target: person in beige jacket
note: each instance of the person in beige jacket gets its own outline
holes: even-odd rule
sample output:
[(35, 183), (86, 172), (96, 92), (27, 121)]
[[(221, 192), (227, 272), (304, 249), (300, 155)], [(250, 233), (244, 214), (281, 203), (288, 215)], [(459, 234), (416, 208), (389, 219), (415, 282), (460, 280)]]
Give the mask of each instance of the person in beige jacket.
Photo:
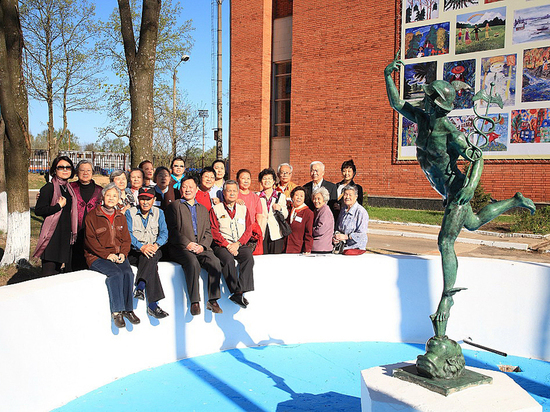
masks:
[(263, 215), (267, 217), (266, 221), (262, 222), (263, 242), (263, 246), (264, 254), (280, 254), (284, 251), (285, 241), (280, 230), (279, 225), (275, 217), (276, 212), (281, 212), (285, 220), (288, 217), (287, 200), (285, 195), (275, 190), (276, 174), (272, 168), (268, 168), (262, 170), (259, 174), (259, 180), (262, 190), (258, 193), (262, 207)]

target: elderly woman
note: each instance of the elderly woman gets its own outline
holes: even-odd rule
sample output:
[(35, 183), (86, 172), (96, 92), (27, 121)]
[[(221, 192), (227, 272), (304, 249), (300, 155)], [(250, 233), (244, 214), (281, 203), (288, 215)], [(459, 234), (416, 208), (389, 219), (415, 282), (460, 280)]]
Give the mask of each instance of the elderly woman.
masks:
[(125, 327), (124, 317), (133, 324), (141, 323), (133, 311), (133, 285), (134, 275), (127, 257), (131, 247), (131, 239), (127, 224), (126, 218), (117, 208), (121, 195), (120, 190), (113, 181), (102, 190), (103, 204), (98, 206), (88, 214), (85, 220), (85, 256), (90, 269), (106, 275), (106, 283), (108, 291), (112, 318), (116, 327), (120, 328)]
[(239, 190), (237, 203), (246, 206), (252, 220), (253, 228), (253, 238), (257, 240), (255, 249), (254, 250), (254, 255), (259, 255), (263, 254), (263, 239), (260, 228), (265, 224), (265, 220), (266, 218), (263, 212), (262, 204), (258, 195), (254, 192), (250, 190), (251, 182), (251, 172), (247, 169), (241, 169), (237, 172), (236, 179), (239, 185)]
[(92, 178), (93, 174), (93, 164), (88, 160), (81, 160), (76, 167), (76, 173), (78, 180), (69, 184), (74, 190), (78, 213), (78, 235), (72, 250), (72, 271), (84, 270), (88, 268), (84, 258), (84, 220), (88, 212), (89, 212), (102, 202), (102, 187), (96, 184)]
[(333, 248), (332, 239), (334, 231), (334, 218), (332, 212), (327, 204), (330, 199), (330, 195), (327, 189), (323, 187), (314, 190), (312, 194), (312, 202), (315, 208), (313, 223), (313, 242), (312, 253), (331, 253)]
[(312, 234), (313, 226), (314, 214), (305, 203), (306, 191), (302, 186), (296, 186), (291, 192), (292, 203), (293, 207), (289, 215), (289, 221), (292, 231), (292, 233), (287, 237), (286, 248), (286, 253), (302, 253), (307, 254), (311, 253), (313, 244), (313, 238)]
[(260, 199), (262, 206), (262, 214), (267, 217), (261, 226), (263, 234), (263, 248), (264, 254), (278, 254), (283, 253), (285, 241), (281, 232), (278, 221), (275, 217), (276, 212), (281, 212), (285, 220), (288, 216), (288, 212), (285, 195), (273, 189), (276, 182), (276, 176), (275, 171), (271, 168), (261, 170), (258, 178), (262, 189), (259, 194)]
[(52, 163), (49, 174), (53, 178), (41, 188), (35, 208), (35, 215), (45, 218), (40, 233), (38, 242), (33, 257), (41, 257), (42, 263), (41, 276), (48, 276), (60, 273), (64, 264), (66, 273), (71, 270), (71, 246), (75, 242), (78, 231), (78, 214), (76, 196), (68, 180), (74, 176), (75, 171), (71, 159), (66, 156), (58, 156)]
[(366, 245), (368, 240), (367, 233), (369, 217), (367, 212), (362, 206), (357, 203), (358, 195), (358, 190), (356, 186), (348, 185), (343, 188), (343, 195), (342, 197), (344, 205), (339, 214), (336, 226), (337, 230), (333, 237), (333, 244), (337, 245), (343, 243), (343, 254), (348, 255), (357, 255), (365, 253)]
[(119, 202), (116, 208), (123, 214), (131, 207), (136, 205), (138, 203), (134, 197), (130, 188), (128, 188), (128, 177), (127, 172), (119, 169), (114, 171), (109, 175), (110, 182), (114, 183), (120, 191), (120, 195)]
[(138, 201), (137, 200), (140, 188), (144, 186), (145, 174), (143, 170), (138, 168), (132, 168), (129, 174), (129, 180), (130, 186), (129, 188), (132, 193), (133, 198), (136, 199), (136, 206)]
[(363, 202), (363, 188), (359, 185), (354, 182), (354, 179), (357, 173), (355, 164), (351, 158), (350, 160), (344, 161), (341, 166), (341, 172), (344, 179), (335, 185), (337, 186), (338, 203), (334, 205), (335, 210), (340, 211), (344, 207), (343, 198), (343, 188), (348, 185), (352, 185), (357, 187), (358, 195), (358, 202), (361, 206)]
[(179, 193), (176, 198), (175, 190), (171, 183), (171, 175), (169, 169), (163, 166), (161, 166), (156, 169), (154, 173), (153, 180), (156, 184), (154, 188), (155, 190), (155, 200), (154, 205), (165, 211), (167, 206), (178, 198), (179, 198)]

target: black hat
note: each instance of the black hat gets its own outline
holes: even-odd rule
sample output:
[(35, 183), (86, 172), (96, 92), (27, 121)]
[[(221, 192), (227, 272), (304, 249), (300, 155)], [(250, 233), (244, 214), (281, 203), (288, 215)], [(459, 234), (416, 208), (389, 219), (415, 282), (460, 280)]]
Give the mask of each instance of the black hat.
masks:
[(154, 188), (148, 187), (142, 187), (141, 189), (140, 187), (138, 194), (138, 198), (142, 197), (144, 198), (148, 198), (150, 199), (155, 197), (155, 192)]

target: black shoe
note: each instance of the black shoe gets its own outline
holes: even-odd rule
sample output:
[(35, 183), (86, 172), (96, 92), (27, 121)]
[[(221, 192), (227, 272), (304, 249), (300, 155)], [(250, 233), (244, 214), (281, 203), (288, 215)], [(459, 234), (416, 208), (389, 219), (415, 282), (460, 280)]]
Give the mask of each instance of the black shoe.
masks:
[(220, 307), (216, 300), (212, 300), (207, 302), (206, 309), (211, 311), (214, 313), (219, 314), (223, 313), (223, 311)]
[(247, 305), (242, 294), (234, 294), (230, 296), (229, 299), (239, 306), (245, 309), (246, 309)]
[(191, 305), (190, 311), (193, 316), (196, 316), (200, 314), (201, 313), (200, 304), (197, 302), (193, 303)]
[(243, 297), (243, 301), (247, 307), (249, 305), (249, 301), (246, 299), (244, 295), (241, 297)]
[(123, 311), (121, 315), (128, 319), (130, 323), (135, 325), (140, 323), (140, 319), (137, 317), (133, 311)]
[(134, 298), (136, 298), (140, 300), (145, 300), (145, 294), (143, 289), (135, 289), (134, 296)]
[(157, 306), (154, 310), (148, 307), (147, 311), (148, 315), (157, 319), (161, 319), (166, 317), (170, 315), (169, 314)]
[(115, 312), (113, 313), (112, 314), (112, 318), (116, 327), (119, 328), (124, 328), (126, 325), (123, 316), (121, 312)]

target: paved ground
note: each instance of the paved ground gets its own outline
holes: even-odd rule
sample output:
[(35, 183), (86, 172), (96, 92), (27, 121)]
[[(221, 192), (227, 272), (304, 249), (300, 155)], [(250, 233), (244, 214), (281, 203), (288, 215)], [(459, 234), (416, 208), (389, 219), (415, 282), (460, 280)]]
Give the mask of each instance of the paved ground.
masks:
[[(523, 237), (515, 235), (513, 236), (492, 232), (477, 231), (472, 233), (464, 230), (455, 243), (455, 249), (458, 256), (473, 257), (485, 257), (514, 260), (550, 263), (550, 237), (527, 235)], [(369, 239), (367, 249), (371, 253), (420, 255), (438, 255), (437, 238), (439, 227), (425, 225), (392, 223), (372, 221), (369, 224)]]

